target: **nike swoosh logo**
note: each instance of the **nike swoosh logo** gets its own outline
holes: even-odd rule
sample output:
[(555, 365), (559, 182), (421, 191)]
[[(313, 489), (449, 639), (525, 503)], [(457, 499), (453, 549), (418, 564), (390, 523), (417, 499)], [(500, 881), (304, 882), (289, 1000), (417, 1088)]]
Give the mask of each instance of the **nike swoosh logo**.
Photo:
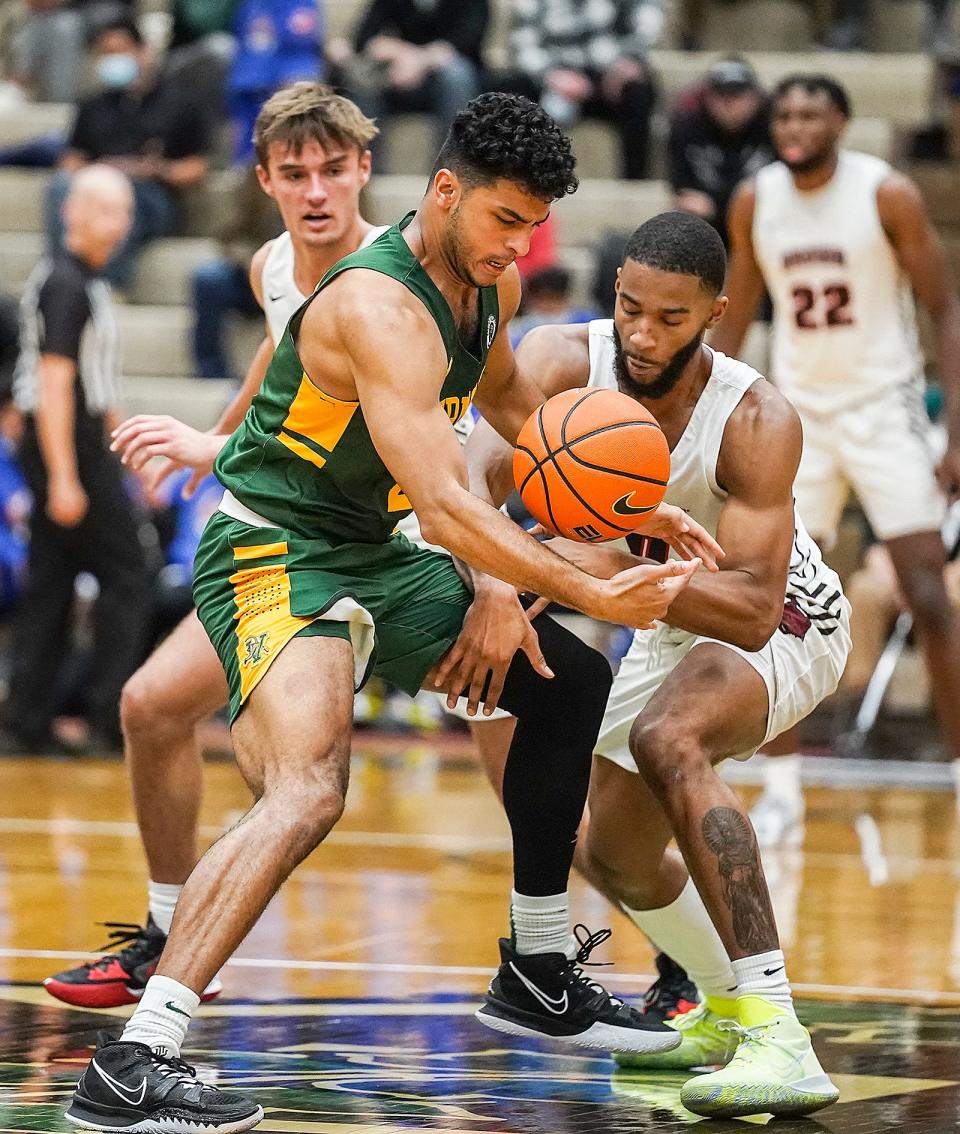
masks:
[(92, 1062), (92, 1066), (109, 1088), (122, 1100), (132, 1106), (139, 1106), (144, 1102), (147, 1086), (146, 1077), (141, 1083), (138, 1089), (128, 1088), (113, 1078), (98, 1065), (95, 1058)]
[(631, 491), (613, 503), (612, 510), (616, 515), (626, 517), (639, 515), (647, 513), (652, 510), (652, 506), (636, 507), (629, 502), (634, 493)]
[(283, 294), (275, 296), (271, 295), (268, 298), (272, 301), (276, 302), (284, 298)]
[(560, 998), (556, 999), (548, 996), (532, 982), (511, 962), (510, 966), (514, 973), (527, 989), (547, 1010), (556, 1015), (561, 1015), (567, 1013), (569, 1006), (568, 994), (565, 989)]
[(784, 966), (780, 966), (769, 970), (763, 970), (765, 976), (771, 976), (783, 970)]
[(175, 1005), (172, 1001), (167, 1001), (164, 1006), (169, 1010), (185, 1017), (189, 1020), (191, 1017), (189, 1013), (185, 1012)]

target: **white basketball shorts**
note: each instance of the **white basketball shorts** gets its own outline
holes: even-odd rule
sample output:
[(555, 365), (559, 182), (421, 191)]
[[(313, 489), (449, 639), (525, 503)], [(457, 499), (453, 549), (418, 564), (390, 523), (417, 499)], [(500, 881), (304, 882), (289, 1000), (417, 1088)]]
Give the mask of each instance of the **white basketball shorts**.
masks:
[[(761, 651), (749, 652), (726, 642), (699, 636), (661, 624), (651, 631), (637, 631), (613, 683), (595, 752), (634, 774), (638, 769), (629, 749), (629, 736), (633, 723), (667, 677), (691, 650), (703, 644), (719, 645), (739, 655), (759, 673), (768, 691), (767, 730), (757, 749), (804, 718), (838, 686), (850, 649), (849, 602), (843, 597), (840, 623), (831, 635), (824, 636), (812, 625), (802, 638), (777, 630)], [(757, 750), (729, 754), (737, 759), (746, 759)]]
[(921, 532), (939, 530), (945, 514), (945, 501), (935, 480), (933, 455), (928, 443), (929, 423), (918, 388), (906, 385), (879, 393), (875, 399), (826, 418), (801, 412), (804, 437), (803, 452), (795, 484), (796, 507), (808, 531), (827, 548), (832, 545), (850, 489), (857, 495), (872, 529), (881, 541)]

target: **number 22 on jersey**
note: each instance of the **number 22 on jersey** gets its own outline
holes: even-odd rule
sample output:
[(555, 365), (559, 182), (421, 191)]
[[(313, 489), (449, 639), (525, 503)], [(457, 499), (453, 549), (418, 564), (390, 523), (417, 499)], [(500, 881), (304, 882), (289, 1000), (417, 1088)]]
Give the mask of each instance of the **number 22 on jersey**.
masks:
[(851, 308), (852, 296), (850, 287), (843, 283), (835, 283), (818, 289), (810, 286), (795, 286), (792, 291), (794, 320), (798, 328), (806, 330), (815, 330), (827, 327), (846, 326), (853, 324), (855, 320)]

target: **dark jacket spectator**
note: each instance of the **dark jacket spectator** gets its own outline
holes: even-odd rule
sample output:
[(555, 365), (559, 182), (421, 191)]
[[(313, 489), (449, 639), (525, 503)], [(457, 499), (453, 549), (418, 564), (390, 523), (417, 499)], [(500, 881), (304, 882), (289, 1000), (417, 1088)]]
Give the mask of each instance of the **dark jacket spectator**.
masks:
[(328, 56), (337, 68), (336, 77), (368, 117), (381, 119), (395, 113), (428, 112), (435, 118), (437, 148), (444, 137), (456, 113), (483, 88), (482, 47), (489, 21), (489, 0), (436, 0), (430, 3), (419, 0), (371, 0), (356, 28), (351, 48), (333, 43)]
[(731, 58), (720, 60), (711, 66), (701, 83), (681, 94), (671, 118), (668, 148), (669, 178), (674, 195), (674, 208), (700, 216), (715, 226), (726, 244), (726, 212), (736, 184), (773, 160), (774, 155), (769, 135), (769, 116), (765, 98), (754, 73), (745, 61)]
[(480, 67), (482, 63), (481, 51), (489, 20), (488, 0), (474, 0), (468, 4), (460, 0), (438, 0), (434, 3), (419, 3), (415, 0), (373, 0), (362, 17), (354, 33), (354, 50), (359, 53), (365, 51), (372, 40), (378, 36), (394, 37), (414, 46), (424, 47), (439, 40), (447, 42), (462, 56)]
[(107, 268), (106, 275), (117, 287), (127, 288), (133, 280), (136, 250), (153, 238), (172, 234), (178, 226), (181, 191), (201, 184), (206, 179), (210, 125), (207, 107), (197, 100), (192, 88), (158, 72), (150, 53), (133, 21), (120, 17), (100, 27), (93, 42), (94, 62), (102, 90), (79, 103), (59, 175), (52, 180), (46, 200), (46, 226), (52, 249), (60, 248), (62, 233), (60, 212), (69, 187), (69, 175), (90, 162), (107, 162), (127, 174), (133, 182), (135, 194), (134, 219), (130, 234)]
[(539, 100), (560, 126), (568, 126), (581, 117), (598, 117), (614, 123), (620, 135), (622, 176), (633, 179), (646, 177), (650, 139), (650, 120), (656, 97), (652, 75), (645, 59), (645, 52), (658, 37), (664, 20), (660, 3), (649, 0), (613, 0), (599, 5), (586, 0), (512, 0), (511, 73), (501, 84)]

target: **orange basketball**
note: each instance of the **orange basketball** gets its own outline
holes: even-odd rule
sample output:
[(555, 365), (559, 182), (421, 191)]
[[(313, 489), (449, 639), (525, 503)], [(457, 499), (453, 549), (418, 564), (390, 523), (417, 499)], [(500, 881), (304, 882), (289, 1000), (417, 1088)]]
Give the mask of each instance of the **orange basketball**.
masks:
[(618, 539), (635, 530), (663, 499), (669, 478), (670, 458), (667, 442), (655, 418), (639, 403), (619, 391), (603, 389), (575, 389), (553, 396), (532, 414), (519, 433), (513, 460), (514, 482), (527, 509), (538, 522), (556, 534), (587, 543)]

